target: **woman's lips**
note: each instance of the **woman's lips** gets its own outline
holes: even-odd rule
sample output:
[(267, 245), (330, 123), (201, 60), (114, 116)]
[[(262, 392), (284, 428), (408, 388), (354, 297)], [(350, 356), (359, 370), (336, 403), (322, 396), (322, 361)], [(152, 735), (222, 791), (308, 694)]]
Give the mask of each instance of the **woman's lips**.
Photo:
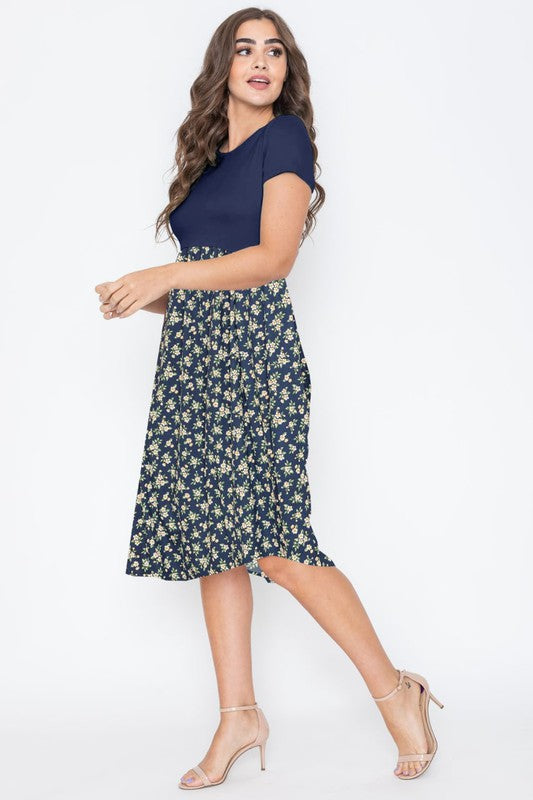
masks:
[(261, 80), (249, 79), (248, 84), (252, 87), (256, 89), (263, 90), (268, 88), (270, 84), (269, 82), (259, 81)]

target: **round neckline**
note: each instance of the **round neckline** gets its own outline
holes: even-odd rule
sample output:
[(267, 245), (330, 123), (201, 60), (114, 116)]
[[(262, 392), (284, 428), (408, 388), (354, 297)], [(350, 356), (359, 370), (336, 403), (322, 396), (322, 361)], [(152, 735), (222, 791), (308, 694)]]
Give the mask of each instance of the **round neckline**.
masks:
[(259, 128), (251, 134), (238, 145), (230, 151), (223, 152), (218, 149), (218, 147), (216, 151), (218, 156), (224, 157), (229, 156), (243, 148), (248, 142), (260, 132), (270, 125), (274, 120), (283, 115), (277, 115), (267, 123)]

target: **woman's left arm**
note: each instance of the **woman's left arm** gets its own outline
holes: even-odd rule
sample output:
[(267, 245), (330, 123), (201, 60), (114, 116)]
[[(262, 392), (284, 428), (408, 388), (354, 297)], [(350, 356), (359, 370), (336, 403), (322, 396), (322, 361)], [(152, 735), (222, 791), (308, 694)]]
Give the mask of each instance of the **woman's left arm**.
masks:
[(205, 289), (209, 290), (244, 289), (262, 285), (288, 275), (296, 259), (311, 195), (310, 186), (294, 172), (283, 172), (267, 180), (263, 185), (263, 195), (260, 225), (260, 243), (213, 259), (175, 262), (130, 273), (115, 281), (102, 283), (95, 287), (102, 301), (101, 309), (106, 318), (126, 318), (138, 310), (152, 304), (172, 289)]
[(204, 260), (200, 271), (197, 262), (178, 262), (168, 265), (169, 288), (230, 289), (243, 289), (261, 285), (288, 275), (296, 259), (311, 195), (311, 188), (296, 173), (284, 172), (266, 181), (263, 186), (263, 197), (260, 224), (260, 244), (241, 249), (217, 258)]
[(165, 314), (168, 304), (168, 291), (156, 300), (143, 306), (141, 310), (149, 311), (154, 313)]

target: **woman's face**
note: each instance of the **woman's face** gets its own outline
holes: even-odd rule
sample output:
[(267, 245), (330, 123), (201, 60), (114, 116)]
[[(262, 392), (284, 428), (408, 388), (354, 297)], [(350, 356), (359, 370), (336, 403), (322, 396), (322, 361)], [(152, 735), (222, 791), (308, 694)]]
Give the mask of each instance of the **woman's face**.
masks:
[[(274, 25), (271, 20), (263, 18), (259, 20), (248, 20), (242, 23), (237, 30), (234, 45), (234, 54), (228, 81), (230, 100), (237, 101), (256, 107), (270, 107), (281, 93), (287, 72), (287, 54)], [(253, 78), (261, 79), (254, 82)]]

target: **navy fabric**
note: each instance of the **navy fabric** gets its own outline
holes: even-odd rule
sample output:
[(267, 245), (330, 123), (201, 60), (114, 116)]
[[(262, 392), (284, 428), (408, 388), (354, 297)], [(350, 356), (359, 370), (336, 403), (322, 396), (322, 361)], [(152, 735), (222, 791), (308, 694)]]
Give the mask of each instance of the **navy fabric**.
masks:
[[(257, 560), (272, 555), (314, 566), (336, 566), (320, 548), (311, 523), (311, 500), (307, 468), (311, 388), (310, 374), (297, 327), (286, 279), (278, 279), (257, 287), (238, 290), (171, 289), (163, 327), (135, 507), (126, 571), (128, 575), (157, 577), (167, 580), (190, 580), (245, 565), (248, 572), (272, 582)], [(209, 246), (195, 246), (178, 254), (177, 261), (206, 260), (224, 256), (225, 250)]]
[(230, 252), (260, 244), (260, 223), (263, 194), (263, 182), (283, 172), (293, 172), (300, 176), (313, 190), (315, 185), (314, 176), (314, 159), (311, 141), (305, 124), (298, 115), (284, 114), (278, 116), (257, 130), (234, 149), (226, 153), (217, 152), (217, 162), (215, 166), (208, 165), (204, 172), (192, 186), (188, 196), (170, 215), (170, 225), (183, 250), (198, 244), (219, 246)]
[[(159, 347), (126, 568), (127, 574), (178, 581), (195, 579), (245, 565), (248, 572), (272, 582), (259, 563), (263, 557), (276, 556), (313, 566), (336, 566), (320, 548), (311, 523), (311, 502), (307, 468), (311, 382), (286, 281), (282, 278), (252, 288), (223, 290), (174, 288), (169, 291)], [(282, 172), (295, 172), (314, 189), (312, 144), (303, 121), (295, 115), (277, 116), (228, 153), (217, 153), (217, 166), (207, 169), (172, 216), (173, 228), (181, 244), (176, 261), (202, 261), (221, 258), (230, 252), (260, 243), (260, 220), (264, 182)]]

